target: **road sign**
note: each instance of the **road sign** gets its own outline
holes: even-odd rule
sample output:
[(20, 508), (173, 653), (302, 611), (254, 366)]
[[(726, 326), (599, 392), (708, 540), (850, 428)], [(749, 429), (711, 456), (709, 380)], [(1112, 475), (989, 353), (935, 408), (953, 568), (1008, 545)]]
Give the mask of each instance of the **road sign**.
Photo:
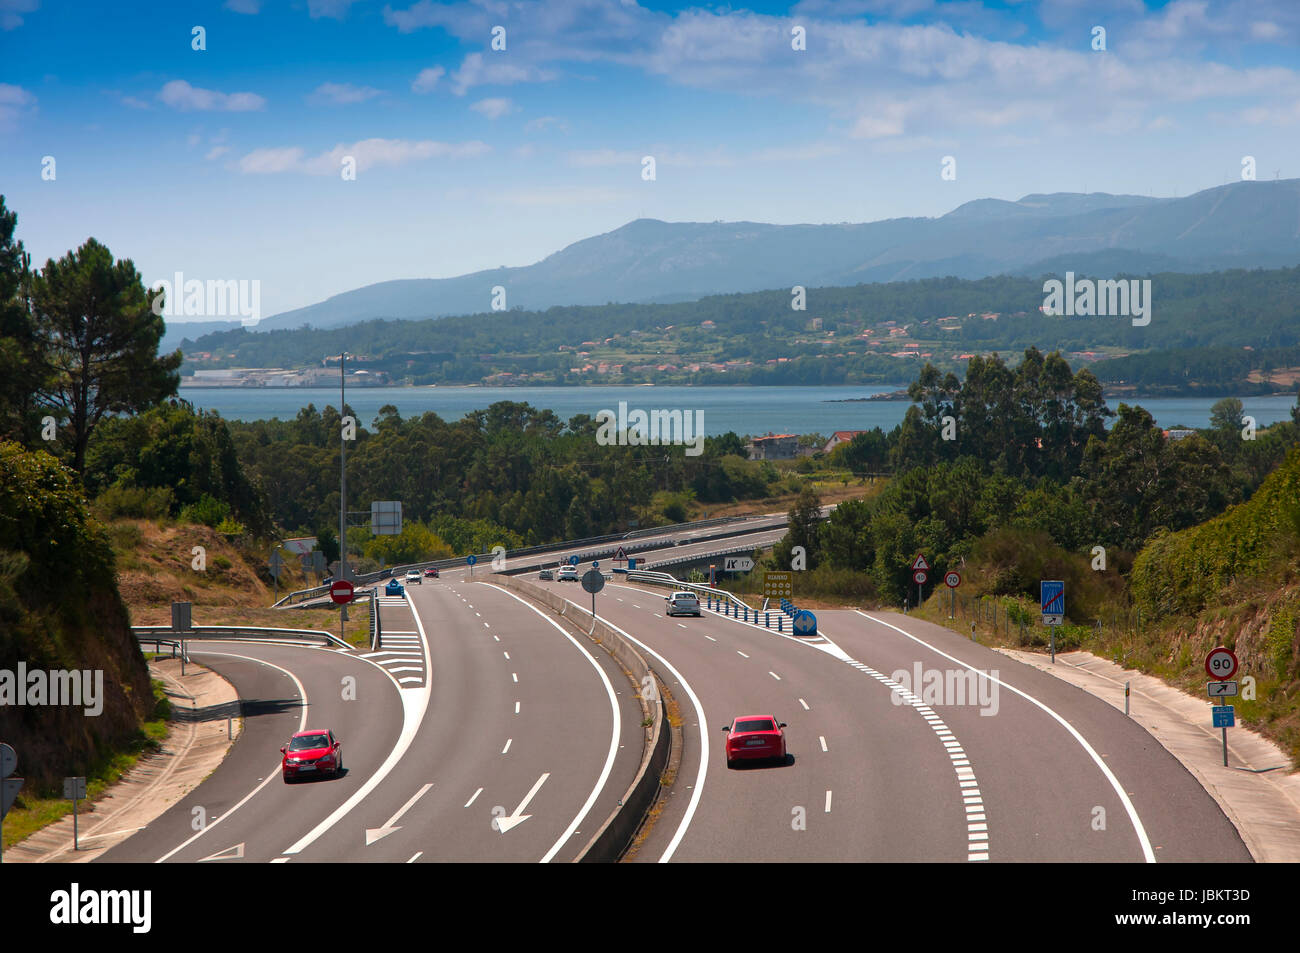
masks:
[(1235, 726), (1234, 714), (1235, 710), (1233, 706), (1227, 705), (1222, 706), (1212, 706), (1212, 711), (1213, 727), (1227, 728)]
[(63, 797), (70, 800), (85, 799), (86, 795), (86, 781), (85, 777), (68, 777), (64, 779), (63, 788)]
[(793, 634), (801, 636), (808, 636), (815, 635), (817, 631), (816, 617), (811, 611), (805, 610), (801, 610), (794, 615), (792, 622)]
[(1222, 645), (1212, 650), (1207, 656), (1205, 663), (1205, 668), (1210, 678), (1218, 680), (1229, 680), (1236, 674), (1239, 664), (1234, 652)]
[(604, 576), (600, 573), (598, 569), (593, 568), (585, 573), (581, 578), (581, 582), (583, 589), (590, 593), (595, 594), (602, 590), (605, 584)]
[(171, 606), (172, 618), (172, 630), (176, 632), (187, 632), (192, 630), (191, 616), (192, 602), (173, 602)]
[(476, 555), (471, 554), (466, 557), (466, 561), (467, 565), (472, 566), (476, 564), (477, 560)]
[(765, 574), (763, 586), (763, 595), (767, 598), (771, 599), (792, 598), (793, 594), (792, 572), (786, 571), (776, 572), (770, 571)]
[(1238, 693), (1238, 683), (1235, 681), (1212, 681), (1207, 684), (1207, 690), (1210, 697), (1221, 697), (1236, 696)]
[(615, 561), (626, 561), (627, 559), (624, 548), (620, 546), (617, 551), (614, 557), (613, 557)]
[(569, 557), (568, 562), (570, 565), (575, 566), (580, 562), (578, 555), (573, 555)]
[(330, 596), (333, 602), (341, 605), (352, 601), (354, 594), (354, 588), (352, 583), (346, 580), (339, 580), (333, 582), (330, 587)]
[(912, 577), (914, 582), (918, 585), (924, 585), (928, 579), (927, 571), (918, 569), (919, 570), (914, 571)]
[(401, 501), (371, 501), (371, 529), (372, 535), (401, 535), (403, 521)]
[(0, 781), (0, 820), (6, 815), (24, 784), (25, 778), (9, 777)]
[(743, 572), (752, 570), (754, 566), (754, 560), (749, 557), (724, 557), (724, 571), (735, 572)]
[(297, 555), (305, 555), (316, 549), (317, 545), (317, 537), (303, 537), (283, 540), (283, 544), (286, 550)]
[(5, 778), (10, 776), (16, 768), (16, 752), (13, 747), (5, 743), (0, 743), (0, 778)]
[(954, 571), (950, 571), (945, 574), (944, 581), (946, 586), (953, 589), (961, 585), (961, 577), (959, 572)]
[(918, 553), (910, 567), (914, 570), (928, 570), (930, 567), (923, 554)]
[(1040, 598), (1043, 623), (1050, 626), (1064, 625), (1064, 581), (1040, 580)]
[(326, 561), (325, 554), (319, 550), (315, 550), (310, 554), (312, 563), (312, 570), (318, 574), (323, 574), (326, 567)]
[(269, 561), (269, 573), (278, 580), (284, 565), (283, 560), (278, 551), (272, 551)]

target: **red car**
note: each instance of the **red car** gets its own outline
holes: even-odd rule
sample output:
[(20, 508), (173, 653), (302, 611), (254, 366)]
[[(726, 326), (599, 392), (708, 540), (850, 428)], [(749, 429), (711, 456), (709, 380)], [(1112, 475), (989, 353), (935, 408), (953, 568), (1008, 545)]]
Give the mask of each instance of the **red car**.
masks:
[(288, 745), (281, 747), (283, 780), (287, 784), (291, 779), (326, 774), (336, 778), (343, 769), (341, 744), (330, 730), (307, 730), (294, 734)]
[(432, 578), (439, 578), (439, 572), (436, 567), (428, 567), (424, 572), (425, 577)]
[(773, 716), (757, 715), (737, 716), (729, 726), (724, 726), (722, 730), (728, 732), (725, 747), (728, 768), (732, 768), (738, 760), (770, 759), (785, 762), (787, 758), (786, 741), (782, 729), (788, 726), (784, 723), (779, 723)]

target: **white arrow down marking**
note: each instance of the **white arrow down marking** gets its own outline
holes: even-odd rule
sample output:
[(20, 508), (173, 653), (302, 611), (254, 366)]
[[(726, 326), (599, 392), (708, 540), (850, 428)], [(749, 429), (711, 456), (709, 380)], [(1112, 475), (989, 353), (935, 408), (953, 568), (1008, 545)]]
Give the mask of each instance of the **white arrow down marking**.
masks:
[(366, 830), (366, 847), (399, 829), (395, 823), (434, 785), (430, 783), (423, 786), (414, 796), (380, 828)]
[(511, 816), (497, 818), (495, 822), (499, 831), (503, 834), (532, 816), (522, 813), (549, 776), (549, 773), (543, 773), (528, 793), (519, 804)]

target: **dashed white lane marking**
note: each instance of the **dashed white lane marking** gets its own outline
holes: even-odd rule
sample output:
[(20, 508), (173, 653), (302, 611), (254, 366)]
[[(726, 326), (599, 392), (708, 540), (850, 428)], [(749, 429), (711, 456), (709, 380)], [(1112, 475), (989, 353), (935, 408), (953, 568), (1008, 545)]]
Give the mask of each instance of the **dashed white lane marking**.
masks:
[(507, 753), (512, 743), (512, 739), (508, 739), (501, 753), (504, 754), (503, 755)]
[[(952, 762), (967, 815), (968, 838), (970, 842), (967, 861), (987, 861), (989, 857), (989, 837), (982, 796), (967, 754), (953, 732), (923, 699), (897, 682), (857, 660), (848, 658), (849, 664), (887, 686), (926, 721), (943, 745)], [(824, 737), (822, 743), (823, 751), (827, 750)], [(972, 815), (972, 807), (978, 812), (978, 816)]]
[(828, 749), (826, 740), (824, 736), (819, 736), (820, 743), (823, 751), (827, 753)]
[(741, 651), (737, 650), (737, 654), (747, 659), (751, 657), (745, 653)]
[(705, 635), (705, 638), (715, 642), (719, 641), (717, 639), (711, 636)]
[(515, 714), (519, 714), (520, 712), (520, 702), (516, 700), (515, 705)]
[(405, 863), (413, 863), (421, 857), (424, 851), (418, 851)]
[(777, 680), (781, 680), (780, 676), (778, 675), (774, 672), (769, 670), (768, 674), (772, 676), (773, 678)]
[(824, 812), (829, 814), (831, 810), (832, 798), (832, 793), (829, 789), (826, 793), (825, 805)]
[(499, 636), (495, 635), (493, 635), (494, 640), (499, 641), (501, 641), (500, 640)]
[(518, 682), (518, 678), (517, 673), (512, 673), (512, 677), (513, 681), (517, 683)]
[(804, 699), (800, 698), (798, 700), (802, 707), (806, 710), (810, 710), (809, 706)]
[(679, 623), (677, 625), (682, 628), (686, 628), (687, 627), (683, 624)]
[(479, 795), (482, 793), (483, 789), (484, 788), (480, 787), (474, 793), (464, 806), (467, 808), (472, 805)]
[(508, 651), (503, 651), (503, 655), (508, 661), (510, 657)]
[(485, 622), (483, 624), (485, 628), (490, 628), (490, 624)]
[(290, 858), (286, 857), (279, 857), (271, 860), (270, 863), (285, 863), (289, 862)]

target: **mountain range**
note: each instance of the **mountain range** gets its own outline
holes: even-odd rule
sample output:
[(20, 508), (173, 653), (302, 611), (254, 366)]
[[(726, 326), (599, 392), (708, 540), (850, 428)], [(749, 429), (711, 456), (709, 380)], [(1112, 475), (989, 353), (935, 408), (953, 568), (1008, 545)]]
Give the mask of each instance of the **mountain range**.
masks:
[[(337, 327), (375, 318), (412, 319), (489, 312), (494, 286), (505, 287), (507, 307), (538, 311), (552, 306), (690, 301), (704, 296), (802, 285), (809, 288), (949, 276), (972, 279), (1001, 274), (1035, 276), (1069, 271), (1100, 276), (1171, 271), (1191, 273), (1236, 268), (1275, 268), (1300, 264), (1300, 179), (1237, 182), (1174, 199), (1094, 193), (1030, 194), (1016, 201), (975, 199), (938, 218), (898, 218), (868, 223), (778, 225), (748, 222), (674, 223), (641, 218), (610, 232), (576, 242), (529, 266), (482, 271), (447, 279), (399, 279), (372, 284), (263, 319), (258, 328)], [(176, 347), (182, 339), (236, 326), (237, 322), (173, 323), (163, 347)]]

